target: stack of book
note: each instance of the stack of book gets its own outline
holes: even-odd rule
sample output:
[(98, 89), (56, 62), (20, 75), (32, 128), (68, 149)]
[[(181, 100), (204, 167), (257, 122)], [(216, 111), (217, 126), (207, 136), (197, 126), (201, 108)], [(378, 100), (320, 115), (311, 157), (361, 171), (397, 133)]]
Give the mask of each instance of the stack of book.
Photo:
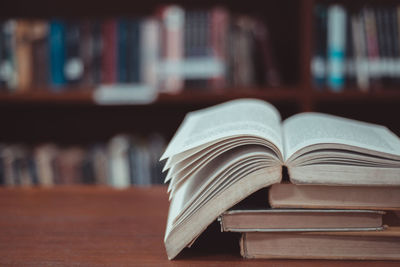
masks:
[[(167, 159), (164, 170), (169, 170), (165, 180), (170, 182), (169, 188), (170, 206), (164, 242), (169, 259), (174, 258), (186, 247), (191, 245), (211, 223), (220, 218), (223, 231), (234, 231), (243, 232), (241, 243), (242, 255), (247, 258), (396, 259), (400, 259), (400, 233), (397, 228), (383, 226), (382, 215), (387, 211), (400, 210), (400, 139), (388, 129), (382, 126), (319, 113), (306, 113), (294, 115), (283, 121), (275, 107), (264, 101), (253, 99), (239, 99), (202, 110), (189, 113), (168, 146), (162, 158)], [(269, 187), (269, 205), (266, 198), (255, 206), (234, 206), (261, 189)], [(286, 172), (289, 179), (282, 178)]]
[(245, 258), (274, 258), (299, 259), (303, 258), (334, 259), (400, 259), (400, 227), (384, 225), (382, 216), (387, 212), (400, 209), (400, 187), (349, 186), (297, 185), (289, 183), (273, 184), (269, 189), (269, 203), (246, 205), (245, 201), (224, 213), (219, 218), (223, 232), (241, 232), (240, 253)]
[(23, 91), (47, 88), (53, 91), (93, 88), (101, 85), (130, 84), (132, 88), (147, 86), (151, 89), (175, 93), (187, 88), (213, 89), (217, 88), (254, 86), (267, 84), (273, 86), (279, 85), (280, 81), (274, 58), (268, 30), (264, 22), (258, 19), (244, 15), (232, 15), (226, 8), (218, 7), (207, 9), (193, 9), (187, 10), (177, 5), (166, 5), (149, 17), (114, 17), (102, 19), (69, 19), (57, 18), (49, 20), (37, 19), (9, 19), (0, 21), (0, 89), (7, 91)]
[(311, 65), (313, 81), (317, 88), (327, 87), (333, 91), (340, 91), (346, 88), (356, 88), (365, 91), (375, 88), (394, 87), (399, 85), (400, 77), (400, 6), (387, 5), (383, 6), (365, 6), (359, 9), (346, 8), (338, 4), (331, 5), (317, 4), (314, 10), (314, 54)]

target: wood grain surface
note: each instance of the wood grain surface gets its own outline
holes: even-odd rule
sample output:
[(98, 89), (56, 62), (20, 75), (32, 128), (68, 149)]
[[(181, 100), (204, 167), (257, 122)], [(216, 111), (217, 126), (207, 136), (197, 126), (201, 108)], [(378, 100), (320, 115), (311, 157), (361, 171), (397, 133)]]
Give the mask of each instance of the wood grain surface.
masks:
[(360, 266), (368, 263), (368, 266), (399, 266), (399, 262), (324, 261), (310, 260), (295, 261), (291, 260), (244, 260), (239, 256), (238, 236), (220, 232), (217, 223), (210, 226), (192, 248), (184, 250), (176, 260), (168, 261), (164, 248), (163, 239), (168, 208), (166, 187), (162, 186), (146, 188), (132, 188), (125, 190), (118, 190), (102, 187), (76, 186), (78, 187), (56, 187), (49, 189), (38, 188), (0, 189), (0, 266), (189, 266), (289, 266)]

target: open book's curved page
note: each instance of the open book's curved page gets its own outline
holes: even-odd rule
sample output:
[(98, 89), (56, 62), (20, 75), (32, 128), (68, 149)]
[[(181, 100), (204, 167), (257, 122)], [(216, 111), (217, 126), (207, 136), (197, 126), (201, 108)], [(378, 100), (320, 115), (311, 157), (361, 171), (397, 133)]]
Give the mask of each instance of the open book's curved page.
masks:
[(296, 152), (308, 146), (319, 144), (331, 144), (346, 145), (358, 147), (365, 149), (383, 153), (393, 155), (395, 159), (400, 159), (400, 139), (385, 127), (378, 125), (347, 119), (325, 114), (315, 113), (303, 113), (292, 116), (283, 122), (284, 146), (285, 147), (284, 156), (285, 162)]
[(283, 148), (281, 125), (281, 118), (279, 113), (275, 107), (263, 101), (254, 99), (242, 99), (240, 100), (235, 100), (216, 106), (189, 113), (171, 141), (161, 159), (165, 159), (196, 147), (218, 140), (234, 136), (240, 136), (245, 135), (256, 136), (267, 140), (277, 147), (281, 152)]

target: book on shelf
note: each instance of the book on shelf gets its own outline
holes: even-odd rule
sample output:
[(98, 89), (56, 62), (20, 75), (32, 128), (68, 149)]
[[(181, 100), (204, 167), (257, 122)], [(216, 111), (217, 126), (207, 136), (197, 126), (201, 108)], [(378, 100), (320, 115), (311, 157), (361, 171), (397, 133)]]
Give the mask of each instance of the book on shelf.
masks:
[(400, 260), (400, 227), (390, 227), (382, 231), (341, 232), (317, 232), (287, 233), (283, 232), (277, 233), (258, 233), (254, 232), (248, 233), (244, 233), (240, 241), (240, 249), (241, 255), (245, 258), (286, 259), (323, 259), (346, 260)]
[(386, 87), (394, 87), (398, 85), (400, 75), (399, 22), (400, 6), (379, 5), (375, 6), (364, 6), (358, 9), (348, 8), (341, 4), (324, 5), (318, 3), (314, 8), (314, 45), (313, 58), (311, 62), (312, 78), (317, 88), (327, 87), (333, 91), (354, 87), (362, 91), (367, 91), (375, 88), (382, 89)]
[(383, 230), (382, 219), (384, 212), (380, 211), (364, 210), (349, 210), (327, 209), (279, 209), (245, 208), (243, 209), (232, 209), (225, 212), (218, 218), (221, 224), (221, 231), (226, 232), (280, 232), (341, 231), (362, 231)]
[(130, 91), (144, 87), (154, 90), (175, 93), (188, 89), (215, 90), (231, 87), (263, 85), (279, 86), (281, 82), (278, 69), (274, 59), (272, 40), (265, 22), (249, 15), (233, 15), (225, 7), (197, 8), (188, 9), (175, 5), (166, 5), (149, 16), (135, 17), (110, 17), (99, 19), (54, 18), (49, 20), (22, 18), (9, 18), (0, 22), (0, 89), (7, 91), (18, 91), (47, 88), (52, 91), (62, 91), (75, 89), (96, 88), (102, 85), (130, 85)]
[(132, 185), (143, 186), (162, 183), (163, 176), (161, 172), (162, 168), (159, 158), (165, 147), (165, 138), (159, 134), (152, 134), (145, 138), (124, 134), (120, 134), (113, 137), (107, 142), (102, 142), (85, 145), (58, 145), (54, 143), (47, 143), (31, 145), (21, 144), (0, 144), (0, 186), (46, 186), (80, 184), (90, 184), (107, 185), (117, 188), (125, 188)]
[(169, 144), (161, 159), (166, 159), (164, 170), (169, 170), (165, 180), (170, 182), (168, 190), (170, 201), (170, 205), (164, 242), (169, 259), (176, 257), (183, 248), (191, 244), (205, 229), (210, 224), (224, 212), (243, 199), (260, 189), (282, 181), (282, 167), (287, 167), (291, 183), (333, 186), (396, 186), (400, 186), (400, 139), (385, 127), (320, 113), (306, 113), (294, 115), (283, 121), (275, 107), (264, 101), (253, 99), (242, 99), (232, 101), (188, 114)]

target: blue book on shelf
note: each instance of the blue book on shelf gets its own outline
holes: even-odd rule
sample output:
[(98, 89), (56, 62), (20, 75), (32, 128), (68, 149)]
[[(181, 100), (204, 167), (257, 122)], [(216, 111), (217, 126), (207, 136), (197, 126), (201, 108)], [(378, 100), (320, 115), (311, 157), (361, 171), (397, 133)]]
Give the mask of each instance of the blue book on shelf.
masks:
[(332, 91), (340, 91), (343, 89), (345, 82), (345, 60), (346, 32), (346, 19), (347, 15), (345, 9), (340, 5), (333, 5), (328, 8), (328, 25), (327, 23), (328, 31), (328, 84)]
[(127, 67), (127, 46), (128, 36), (128, 23), (126, 19), (121, 19), (118, 21), (117, 32), (117, 81), (120, 83), (124, 83), (128, 82)]
[(130, 23), (130, 44), (129, 50), (130, 76), (130, 82), (137, 83), (141, 82), (140, 81), (140, 64), (141, 66), (140, 57), (140, 29), (141, 21), (138, 19), (133, 19)]
[(66, 80), (64, 74), (64, 66), (66, 53), (65, 48), (65, 22), (58, 20), (51, 20), (50, 23), (49, 37), (50, 57), (50, 83), (53, 87), (55, 91), (58, 91), (60, 87), (64, 86), (66, 84)]

